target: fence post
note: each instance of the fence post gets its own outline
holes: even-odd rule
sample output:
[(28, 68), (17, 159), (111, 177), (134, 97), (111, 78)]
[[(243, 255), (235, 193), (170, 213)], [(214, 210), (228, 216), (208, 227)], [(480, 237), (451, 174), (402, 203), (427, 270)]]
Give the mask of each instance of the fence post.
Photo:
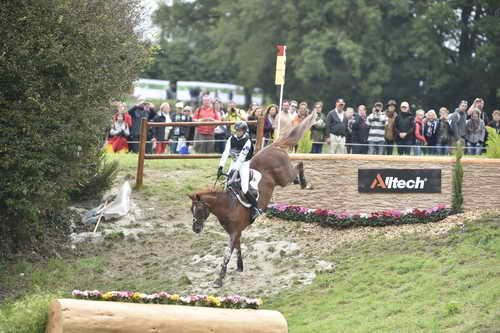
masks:
[(143, 185), (144, 160), (146, 147), (147, 135), (148, 126), (147, 125), (147, 119), (142, 117), (141, 122), (140, 131), (139, 154), (137, 171), (136, 182), (136, 187), (137, 189), (141, 189)]
[(264, 134), (264, 130), (265, 120), (264, 116), (260, 116), (258, 117), (257, 128), (256, 139), (255, 148), (255, 152), (257, 152), (261, 150), (263, 146), (264, 140), (263, 141)]

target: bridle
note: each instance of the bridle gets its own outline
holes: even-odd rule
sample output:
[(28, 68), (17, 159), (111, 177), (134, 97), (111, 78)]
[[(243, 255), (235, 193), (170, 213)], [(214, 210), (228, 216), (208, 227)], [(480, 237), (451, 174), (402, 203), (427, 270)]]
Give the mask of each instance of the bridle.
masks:
[[(208, 217), (208, 216), (210, 213), (210, 209), (208, 205), (203, 201), (201, 200), (196, 200), (198, 201), (194, 201), (193, 209), (192, 214), (193, 212), (193, 223), (201, 223), (205, 222)], [(198, 219), (196, 213), (198, 204), (200, 204), (205, 208), (208, 210), (209, 214), (207, 214), (207, 217), (203, 220)]]

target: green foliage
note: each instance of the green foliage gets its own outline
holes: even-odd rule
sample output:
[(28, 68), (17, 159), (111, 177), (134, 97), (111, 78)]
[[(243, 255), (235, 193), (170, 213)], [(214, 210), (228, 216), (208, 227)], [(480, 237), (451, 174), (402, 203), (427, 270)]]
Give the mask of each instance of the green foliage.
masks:
[(70, 195), (73, 200), (84, 200), (98, 197), (107, 190), (111, 188), (117, 176), (119, 163), (115, 161), (108, 162), (103, 151), (100, 151), (97, 156), (97, 160), (86, 169), (88, 175), (84, 184), (80, 184), (71, 191)]
[(299, 141), (298, 146), (297, 153), (310, 153), (312, 148), (311, 132), (309, 129), (305, 134), (303, 138)]
[(486, 126), (486, 129), (488, 133), (487, 146), (486, 156), (489, 158), (500, 158), (500, 135), (496, 133), (495, 129), (491, 128), (493, 127)]
[(418, 232), (408, 234), (393, 238), (377, 237), (337, 247), (328, 260), (336, 263), (335, 272), (319, 274), (310, 286), (301, 290), (291, 290), (264, 301), (265, 308), (280, 311), (286, 318), (290, 332), (300, 333), (347, 332), (495, 332), (500, 324), (497, 304), (500, 296), (497, 257), (500, 246), (499, 214), (486, 215), (479, 219), (465, 222), (463, 226), (452, 229), (449, 233), (431, 237)]
[(161, 5), (156, 14), (156, 23), (162, 28), (161, 51), (147, 74), (153, 78), (221, 81), (237, 83), (247, 87), (262, 87), (267, 95), (276, 100), (278, 92), (274, 83), (276, 45), (284, 44), (288, 45), (285, 95), (302, 100), (322, 100), (328, 105), (333, 105), (338, 95), (346, 98), (349, 104), (368, 104), (380, 99), (406, 99), (425, 108), (437, 108), (442, 105), (455, 106), (460, 99), (485, 96), (489, 105), (498, 104), (497, 79), (500, 74), (500, 5), (498, 1), (396, 0), (375, 1), (345, 0), (229, 0), (191, 1), (174, 1), (174, 6)]
[(81, 186), (94, 185), (93, 191), (102, 180), (92, 180), (99, 170), (99, 158), (106, 127), (109, 123), (110, 111), (107, 106), (111, 97), (122, 96), (130, 90), (131, 82), (147, 62), (148, 48), (135, 29), (141, 21), (139, 0), (120, 1), (62, 0), (32, 1), (21, 0), (3, 3), (0, 9), (0, 31), (3, 37), (0, 53), (0, 109), (10, 111), (4, 114), (0, 123), (0, 175), (0, 209), (2, 216), (0, 227), (0, 255), (32, 244), (45, 231), (40, 226), (43, 220), (56, 215), (67, 205), (70, 193), (82, 190)]
[(463, 208), (463, 193), (462, 189), (463, 183), (463, 170), (461, 162), (461, 158), (463, 157), (464, 152), (464, 148), (462, 143), (459, 139), (455, 150), (455, 154), (456, 160), (452, 178), (452, 209), (456, 211), (461, 211)]

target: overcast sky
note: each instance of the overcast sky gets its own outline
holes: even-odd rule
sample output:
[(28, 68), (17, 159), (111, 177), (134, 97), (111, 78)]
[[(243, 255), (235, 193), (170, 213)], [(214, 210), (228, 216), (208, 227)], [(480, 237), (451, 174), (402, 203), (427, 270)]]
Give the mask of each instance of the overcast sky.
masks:
[(154, 39), (154, 35), (158, 34), (159, 32), (158, 28), (154, 27), (151, 20), (151, 16), (158, 6), (158, 2), (163, 1), (167, 3), (171, 3), (171, 0), (142, 0), (142, 3), (144, 7), (145, 11), (145, 15), (146, 21), (144, 24), (145, 30), (146, 28), (146, 36), (147, 38)]

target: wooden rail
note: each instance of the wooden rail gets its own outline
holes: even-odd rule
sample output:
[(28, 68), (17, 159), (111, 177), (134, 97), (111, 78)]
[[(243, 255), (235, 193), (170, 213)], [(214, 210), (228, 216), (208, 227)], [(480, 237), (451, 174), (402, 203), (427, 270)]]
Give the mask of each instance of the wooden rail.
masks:
[[(232, 121), (204, 122), (172, 122), (166, 123), (148, 122), (146, 118), (142, 118), (141, 121), (140, 134), (139, 151), (137, 172), (136, 179), (136, 188), (139, 189), (143, 186), (144, 162), (146, 160), (161, 159), (211, 159), (220, 158), (221, 154), (181, 154), (161, 155), (145, 154), (146, 150), (147, 133), (149, 127), (166, 127), (189, 126), (197, 127), (198, 126), (208, 126), (233, 125), (238, 122)], [(247, 124), (253, 125), (257, 125), (256, 141), (255, 146), (255, 152), (257, 152), (263, 147), (263, 141), (265, 118), (260, 116), (258, 120), (250, 121), (246, 121)]]

